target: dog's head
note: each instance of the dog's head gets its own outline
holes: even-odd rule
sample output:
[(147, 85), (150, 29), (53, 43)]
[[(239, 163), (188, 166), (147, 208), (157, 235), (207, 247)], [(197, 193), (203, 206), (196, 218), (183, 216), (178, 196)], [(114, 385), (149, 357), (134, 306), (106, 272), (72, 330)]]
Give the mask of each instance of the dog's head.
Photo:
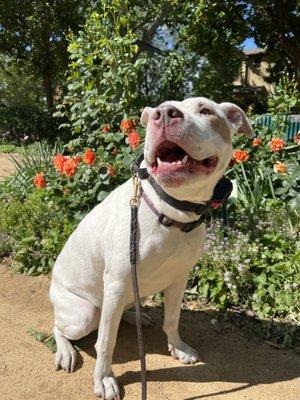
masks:
[(181, 102), (175, 101), (167, 101), (155, 108), (146, 107), (142, 112), (141, 121), (146, 130), (144, 157), (148, 170), (154, 177), (167, 191), (185, 193), (192, 187), (203, 187), (208, 184), (215, 183), (222, 175), (232, 156), (232, 146), (231, 142), (233, 133), (242, 133), (252, 137), (253, 131), (245, 114), (237, 105), (230, 103), (216, 103), (203, 97), (187, 99)]

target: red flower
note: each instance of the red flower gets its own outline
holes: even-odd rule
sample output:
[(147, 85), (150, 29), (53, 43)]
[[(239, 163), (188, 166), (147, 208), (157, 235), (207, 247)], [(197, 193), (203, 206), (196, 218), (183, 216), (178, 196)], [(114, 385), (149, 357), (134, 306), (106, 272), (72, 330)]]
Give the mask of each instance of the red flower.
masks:
[(77, 169), (77, 165), (78, 165), (74, 159), (69, 159), (66, 161), (65, 162), (63, 167), (63, 171), (62, 171), (66, 176), (71, 177), (76, 174)]
[(63, 172), (64, 166), (64, 164), (68, 159), (69, 158), (60, 154), (58, 154), (54, 156), (53, 160), (53, 164), (57, 171), (62, 172)]
[(109, 124), (105, 124), (102, 128), (102, 132), (107, 133), (110, 131), (110, 127)]
[(129, 145), (130, 145), (132, 149), (136, 149), (139, 146), (141, 138), (140, 137), (139, 133), (135, 130), (131, 130), (128, 134), (128, 139)]
[(116, 176), (116, 172), (114, 168), (110, 165), (107, 167), (107, 171), (108, 175), (113, 177)]
[(126, 119), (122, 121), (120, 125), (120, 129), (123, 131), (129, 131), (134, 129), (135, 125), (134, 121), (131, 119), (127, 119), (126, 121)]
[(239, 163), (243, 163), (249, 159), (249, 153), (247, 151), (243, 150), (236, 150), (233, 154), (233, 156), (236, 162)]
[(279, 138), (274, 138), (269, 142), (269, 146), (272, 152), (278, 152), (282, 150), (285, 145), (285, 141), (283, 139)]
[(262, 140), (260, 138), (256, 137), (257, 138), (254, 138), (252, 143), (253, 147), (258, 147), (262, 145)]
[(41, 173), (36, 174), (33, 180), (34, 185), (39, 188), (45, 188), (47, 184), (46, 181), (45, 176), (43, 172), (39, 172)]
[(87, 164), (88, 165), (92, 166), (94, 163), (96, 159), (96, 156), (93, 150), (89, 149), (87, 149), (84, 153), (82, 158), (83, 162)]

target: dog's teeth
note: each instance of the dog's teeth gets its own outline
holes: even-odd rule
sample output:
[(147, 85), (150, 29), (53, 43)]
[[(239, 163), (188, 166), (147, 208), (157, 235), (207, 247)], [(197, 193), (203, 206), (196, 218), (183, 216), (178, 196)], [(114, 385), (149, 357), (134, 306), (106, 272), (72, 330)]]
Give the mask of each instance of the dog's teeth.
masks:
[(157, 159), (157, 163), (159, 167), (162, 163), (162, 162), (158, 156)]
[(188, 155), (184, 155), (186, 156), (182, 159), (181, 163), (182, 161), (182, 164), (186, 164), (187, 161), (189, 156)]

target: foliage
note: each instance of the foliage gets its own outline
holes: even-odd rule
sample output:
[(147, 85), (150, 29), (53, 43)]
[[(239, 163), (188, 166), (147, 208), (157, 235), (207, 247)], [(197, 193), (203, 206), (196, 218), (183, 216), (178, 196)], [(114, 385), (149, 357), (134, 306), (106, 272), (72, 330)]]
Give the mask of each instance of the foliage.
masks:
[(300, 20), (299, 7), (296, 1), (284, 1), (276, 0), (266, 2), (262, 0), (238, 1), (225, 1), (219, 2), (212, 0), (186, 2), (184, 14), (186, 22), (182, 25), (183, 34), (189, 49), (206, 57), (212, 66), (216, 68), (226, 84), (237, 70), (242, 54), (238, 50), (243, 44), (246, 38), (253, 37), (258, 46), (266, 50), (273, 66), (271, 69), (272, 79), (277, 81), (283, 70), (296, 74), (296, 81), (300, 82), (299, 68), (300, 64), (299, 51)]
[(238, 184), (239, 192), (239, 205), (250, 213), (250, 216), (259, 215), (261, 211), (269, 209), (270, 199), (280, 199), (291, 207), (299, 216), (300, 210), (300, 161), (299, 144), (291, 143), (286, 143), (284, 136), (288, 115), (299, 102), (299, 91), (297, 88), (295, 80), (291, 79), (287, 76), (283, 76), (273, 95), (269, 100), (269, 112), (272, 116), (274, 120), (274, 126), (269, 128), (258, 125), (254, 126), (256, 137), (254, 140), (250, 139), (246, 141), (243, 137), (235, 139), (235, 146), (247, 152), (249, 159), (247, 162), (235, 164), (232, 170), (228, 171), (229, 176), (235, 178)]
[(70, 68), (68, 78), (68, 92), (55, 115), (59, 117), (68, 117), (71, 130), (74, 136), (80, 136), (84, 140), (89, 137), (88, 146), (92, 146), (91, 137), (95, 135), (100, 135), (103, 125), (109, 123), (110, 127), (120, 123), (120, 115), (132, 115), (136, 110), (135, 102), (138, 96), (137, 85), (139, 71), (145, 60), (140, 58), (133, 62), (134, 57), (139, 49), (135, 43), (137, 38), (130, 28), (129, 21), (120, 14), (121, 9), (126, 14), (126, 2), (118, 3), (117, 9), (114, 3), (105, 7), (103, 14), (93, 12), (80, 32), (77, 37), (71, 35), (68, 49), (70, 54)]
[(12, 177), (8, 178), (8, 181), (12, 187), (17, 188), (20, 193), (25, 197), (26, 197), (28, 191), (28, 187), (32, 187), (32, 180), (35, 175), (42, 170), (46, 170), (52, 167), (52, 163), (54, 155), (58, 152), (62, 150), (62, 145), (58, 140), (54, 145), (50, 145), (45, 142), (38, 142), (33, 144), (28, 147), (23, 147), (21, 152), (21, 158), (12, 158), (16, 171), (16, 172)]
[(0, 257), (4, 257), (10, 249), (13, 256), (13, 265), (16, 271), (30, 275), (36, 275), (49, 272), (53, 266), (55, 258), (62, 248), (66, 239), (72, 232), (76, 225), (76, 221), (69, 216), (69, 211), (61, 208), (54, 198), (50, 199), (46, 192), (39, 191), (35, 191), (27, 196), (25, 200), (17, 196), (16, 190), (12, 193), (2, 188), (2, 192), (0, 196), (0, 234), (4, 239), (1, 249)]
[(18, 150), (18, 147), (12, 144), (1, 144), (1, 141), (0, 144), (0, 153), (14, 153), (17, 148)]
[(84, 19), (84, 11), (92, 2), (83, 0), (48, 1), (44, 0), (40, 1), (25, 0), (2, 0), (0, 7), (0, 17), (1, 21), (0, 38), (0, 52), (6, 55), (22, 61), (26, 60), (30, 63), (33, 73), (42, 78), (49, 110), (53, 107), (53, 94), (54, 82), (65, 69), (67, 64), (66, 41), (66, 36), (70, 29), (76, 31)]
[(58, 124), (47, 111), (44, 111), (35, 106), (20, 106), (12, 107), (0, 106), (0, 139), (4, 140), (9, 143), (20, 144), (22, 141), (25, 142), (41, 139), (53, 136), (53, 133), (57, 131)]
[(300, 242), (299, 231), (288, 224), (286, 217), (289, 211), (277, 206), (280, 218), (272, 218), (270, 213), (261, 218), (256, 218), (255, 225), (251, 224), (248, 218), (240, 216), (239, 222), (235, 222), (234, 227), (223, 226), (220, 221), (215, 221), (208, 229), (206, 247), (206, 252), (191, 276), (189, 294), (198, 295), (209, 298), (215, 305), (223, 307), (229, 305), (238, 306), (244, 309), (252, 309), (258, 316), (263, 318), (288, 316), (294, 320), (300, 322), (300, 298), (299, 294), (300, 264)]
[(47, 110), (44, 103), (41, 79), (35, 77), (28, 63), (24, 62), (17, 63), (14, 59), (6, 57), (0, 55), (0, 96), (1, 100), (0, 107), (0, 139), (4, 140), (10, 143), (20, 144), (20, 142), (27, 142), (45, 137), (52, 137), (57, 129), (58, 125), (57, 121), (54, 121), (52, 117)]
[(32, 107), (32, 103), (37, 108), (42, 110), (45, 108), (43, 99), (42, 80), (39, 78), (34, 76), (32, 69), (29, 63), (24, 61), (22, 62), (18, 62), (13, 58), (5, 56), (0, 54), (0, 90), (1, 106), (16, 108), (21, 107)]
[(287, 75), (282, 75), (280, 79), (278, 84), (276, 85), (275, 92), (269, 97), (268, 101), (269, 113), (272, 115), (279, 130), (279, 136), (283, 136), (288, 122), (289, 114), (295, 114), (300, 111), (300, 94), (297, 83), (294, 77), (291, 78)]

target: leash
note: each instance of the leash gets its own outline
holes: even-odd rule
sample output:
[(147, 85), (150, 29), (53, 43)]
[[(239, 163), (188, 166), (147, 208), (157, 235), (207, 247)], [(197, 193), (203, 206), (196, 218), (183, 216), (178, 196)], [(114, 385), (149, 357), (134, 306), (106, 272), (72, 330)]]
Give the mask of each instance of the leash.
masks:
[(139, 351), (140, 355), (141, 373), (142, 400), (146, 400), (147, 398), (146, 364), (142, 330), (142, 324), (141, 309), (139, 291), (136, 266), (137, 260), (137, 238), (138, 216), (138, 209), (140, 202), (140, 185), (138, 176), (135, 173), (132, 178), (133, 182), (133, 195), (130, 200), (131, 214), (130, 239), (130, 259), (132, 276), (132, 280), (134, 295), (134, 299), (136, 315), (136, 320), (138, 340)]

